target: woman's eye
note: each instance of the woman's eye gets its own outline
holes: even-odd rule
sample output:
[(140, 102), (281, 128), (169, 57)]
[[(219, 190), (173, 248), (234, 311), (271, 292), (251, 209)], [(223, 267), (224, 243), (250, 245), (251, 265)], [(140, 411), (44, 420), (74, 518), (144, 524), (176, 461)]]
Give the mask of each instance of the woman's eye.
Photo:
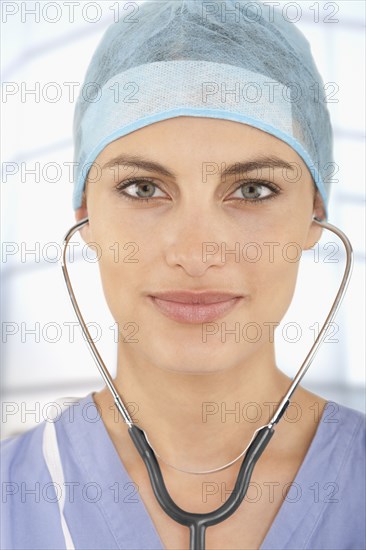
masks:
[(268, 183), (259, 182), (251, 181), (244, 184), (240, 185), (236, 191), (240, 195), (237, 197), (241, 200), (248, 202), (257, 202), (273, 198), (279, 193), (278, 189)]
[[(157, 185), (150, 180), (137, 179), (135, 180), (130, 180), (121, 186), (119, 186), (116, 188), (118, 192), (128, 199), (139, 201), (148, 201), (151, 199), (160, 198), (165, 196), (165, 194), (159, 195), (161, 196), (156, 196), (155, 191), (158, 190), (161, 192)], [(133, 192), (136, 192), (136, 197), (129, 192), (123, 191), (128, 188)]]
[[(118, 193), (128, 200), (141, 201), (147, 202), (154, 199), (158, 199), (166, 196), (153, 181), (141, 178), (139, 179), (129, 180), (122, 185), (117, 186), (116, 189)], [(249, 203), (261, 202), (273, 198), (279, 194), (279, 190), (272, 185), (268, 183), (252, 181), (248, 181), (238, 187), (235, 193), (239, 193), (239, 197), (231, 196), (234, 198)], [(156, 191), (160, 192), (160, 195), (156, 195)], [(131, 190), (128, 193), (126, 190), (127, 188)], [(136, 192), (136, 195), (131, 194)]]

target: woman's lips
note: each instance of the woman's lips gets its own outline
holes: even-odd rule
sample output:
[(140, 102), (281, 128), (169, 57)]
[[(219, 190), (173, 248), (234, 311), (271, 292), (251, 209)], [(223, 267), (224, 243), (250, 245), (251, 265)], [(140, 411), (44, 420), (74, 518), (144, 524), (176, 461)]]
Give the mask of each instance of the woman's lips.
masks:
[(176, 302), (162, 299), (152, 296), (148, 296), (149, 300), (158, 308), (161, 313), (173, 320), (185, 323), (201, 323), (213, 321), (223, 316), (233, 309), (237, 303), (243, 299), (242, 297), (235, 297), (228, 300), (215, 303), (205, 304), (197, 304)]

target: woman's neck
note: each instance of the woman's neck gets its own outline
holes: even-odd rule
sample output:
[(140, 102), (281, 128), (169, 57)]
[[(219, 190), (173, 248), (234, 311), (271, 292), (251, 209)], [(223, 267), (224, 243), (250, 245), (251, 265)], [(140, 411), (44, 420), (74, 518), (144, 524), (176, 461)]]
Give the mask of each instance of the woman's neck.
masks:
[[(189, 374), (164, 370), (120, 350), (115, 384), (135, 423), (145, 431), (153, 448), (164, 460), (178, 468), (194, 471), (214, 469), (231, 461), (239, 455), (249, 443), (256, 429), (267, 424), (292, 381), (275, 366), (273, 347), (263, 348), (243, 364), (219, 372), (207, 374)], [(102, 417), (114, 442), (129, 440), (126, 427), (117, 413), (110, 392), (106, 389), (94, 395), (95, 402), (102, 408)], [(300, 409), (306, 404), (305, 391), (299, 387), (294, 396), (295, 403), (297, 394), (301, 401)], [(276, 443), (270, 445), (273, 451), (283, 449), (284, 440), (276, 437)], [(292, 421), (278, 426), (279, 433), (283, 433), (294, 426)], [(302, 412), (299, 421), (304, 418)]]

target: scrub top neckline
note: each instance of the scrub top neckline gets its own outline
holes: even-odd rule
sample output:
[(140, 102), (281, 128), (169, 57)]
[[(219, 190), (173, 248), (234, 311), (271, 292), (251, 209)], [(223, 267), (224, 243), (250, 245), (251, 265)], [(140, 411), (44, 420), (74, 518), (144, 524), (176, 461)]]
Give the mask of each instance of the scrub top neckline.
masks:
[[(130, 477), (117, 451), (101, 417), (95, 422), (85, 422), (81, 414), (76, 414), (74, 422), (65, 424), (66, 432), (78, 456), (79, 464), (91, 478), (105, 488), (101, 512), (106, 520), (115, 539), (123, 548), (128, 538), (121, 527), (121, 513), (115, 514), (112, 510), (116, 510), (116, 506), (110, 506), (113, 502), (113, 493), (107, 479), (113, 474), (113, 483), (119, 483), (123, 486), (134, 483)], [(321, 451), (327, 443), (336, 446), (337, 423), (324, 422), (328, 405), (333, 404), (342, 409), (342, 405), (327, 401), (324, 408), (314, 436), (292, 483), (302, 491), (309, 488), (314, 482), (314, 478), (309, 478), (307, 466), (315, 459), (317, 463), (317, 480), (329, 479), (335, 481), (334, 476), (338, 472), (337, 463), (321, 461)], [(312, 491), (301, 496), (302, 504), (301, 510), (292, 500), (284, 499), (267, 533), (260, 546), (259, 550), (277, 550), (279, 542), (284, 545), (288, 539), (296, 535), (296, 525), (302, 522), (311, 520), (315, 523), (320, 510), (319, 503), (317, 509), (310, 513), (316, 503)], [(133, 535), (139, 539), (133, 539), (134, 547), (137, 543), (145, 544), (148, 540), (150, 548), (165, 550), (154, 523), (141, 497), (139, 497), (133, 507), (125, 507), (127, 516), (138, 511), (139, 515), (144, 516), (145, 520), (139, 523), (139, 532)], [(96, 406), (92, 392), (80, 399), (79, 403), (85, 407)], [(99, 446), (93, 445), (93, 441), (99, 441)]]

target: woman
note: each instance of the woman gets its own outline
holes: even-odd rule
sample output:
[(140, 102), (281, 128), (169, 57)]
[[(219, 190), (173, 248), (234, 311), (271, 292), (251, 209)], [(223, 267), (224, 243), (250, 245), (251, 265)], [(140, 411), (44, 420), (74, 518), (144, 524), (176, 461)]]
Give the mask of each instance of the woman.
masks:
[[(203, 1), (146, 3), (140, 6), (136, 20), (111, 25), (95, 53), (85, 80), (95, 85), (95, 96), (80, 95), (75, 117), (75, 157), (78, 163), (74, 201), (76, 220), (90, 219), (80, 232), (87, 244), (98, 247), (100, 272), (106, 301), (119, 328), (117, 372), (114, 382), (135, 423), (143, 429), (160, 458), (159, 462), (169, 494), (180, 507), (198, 514), (214, 510), (226, 500), (235, 484), (241, 461), (220, 469), (240, 455), (257, 429), (266, 423), (292, 382), (276, 365), (273, 331), (287, 311), (294, 292), (301, 251), (311, 248), (321, 237), (321, 229), (312, 218), (326, 219), (329, 190), (325, 167), (332, 160), (331, 129), (325, 101), (311, 101), (312, 85), (321, 83), (306, 40), (276, 12), (268, 11), (263, 4)], [(46, 441), (47, 426), (43, 425), (3, 444), (5, 548), (189, 548), (189, 531), (165, 514), (155, 499), (144, 465), (117, 411), (107, 387), (72, 403), (55, 422), (55, 439)], [(206, 549), (364, 548), (364, 415), (299, 387), (289, 408), (253, 472), (246, 500), (230, 518), (206, 531)], [(137, 329), (131, 339), (128, 324)]]

